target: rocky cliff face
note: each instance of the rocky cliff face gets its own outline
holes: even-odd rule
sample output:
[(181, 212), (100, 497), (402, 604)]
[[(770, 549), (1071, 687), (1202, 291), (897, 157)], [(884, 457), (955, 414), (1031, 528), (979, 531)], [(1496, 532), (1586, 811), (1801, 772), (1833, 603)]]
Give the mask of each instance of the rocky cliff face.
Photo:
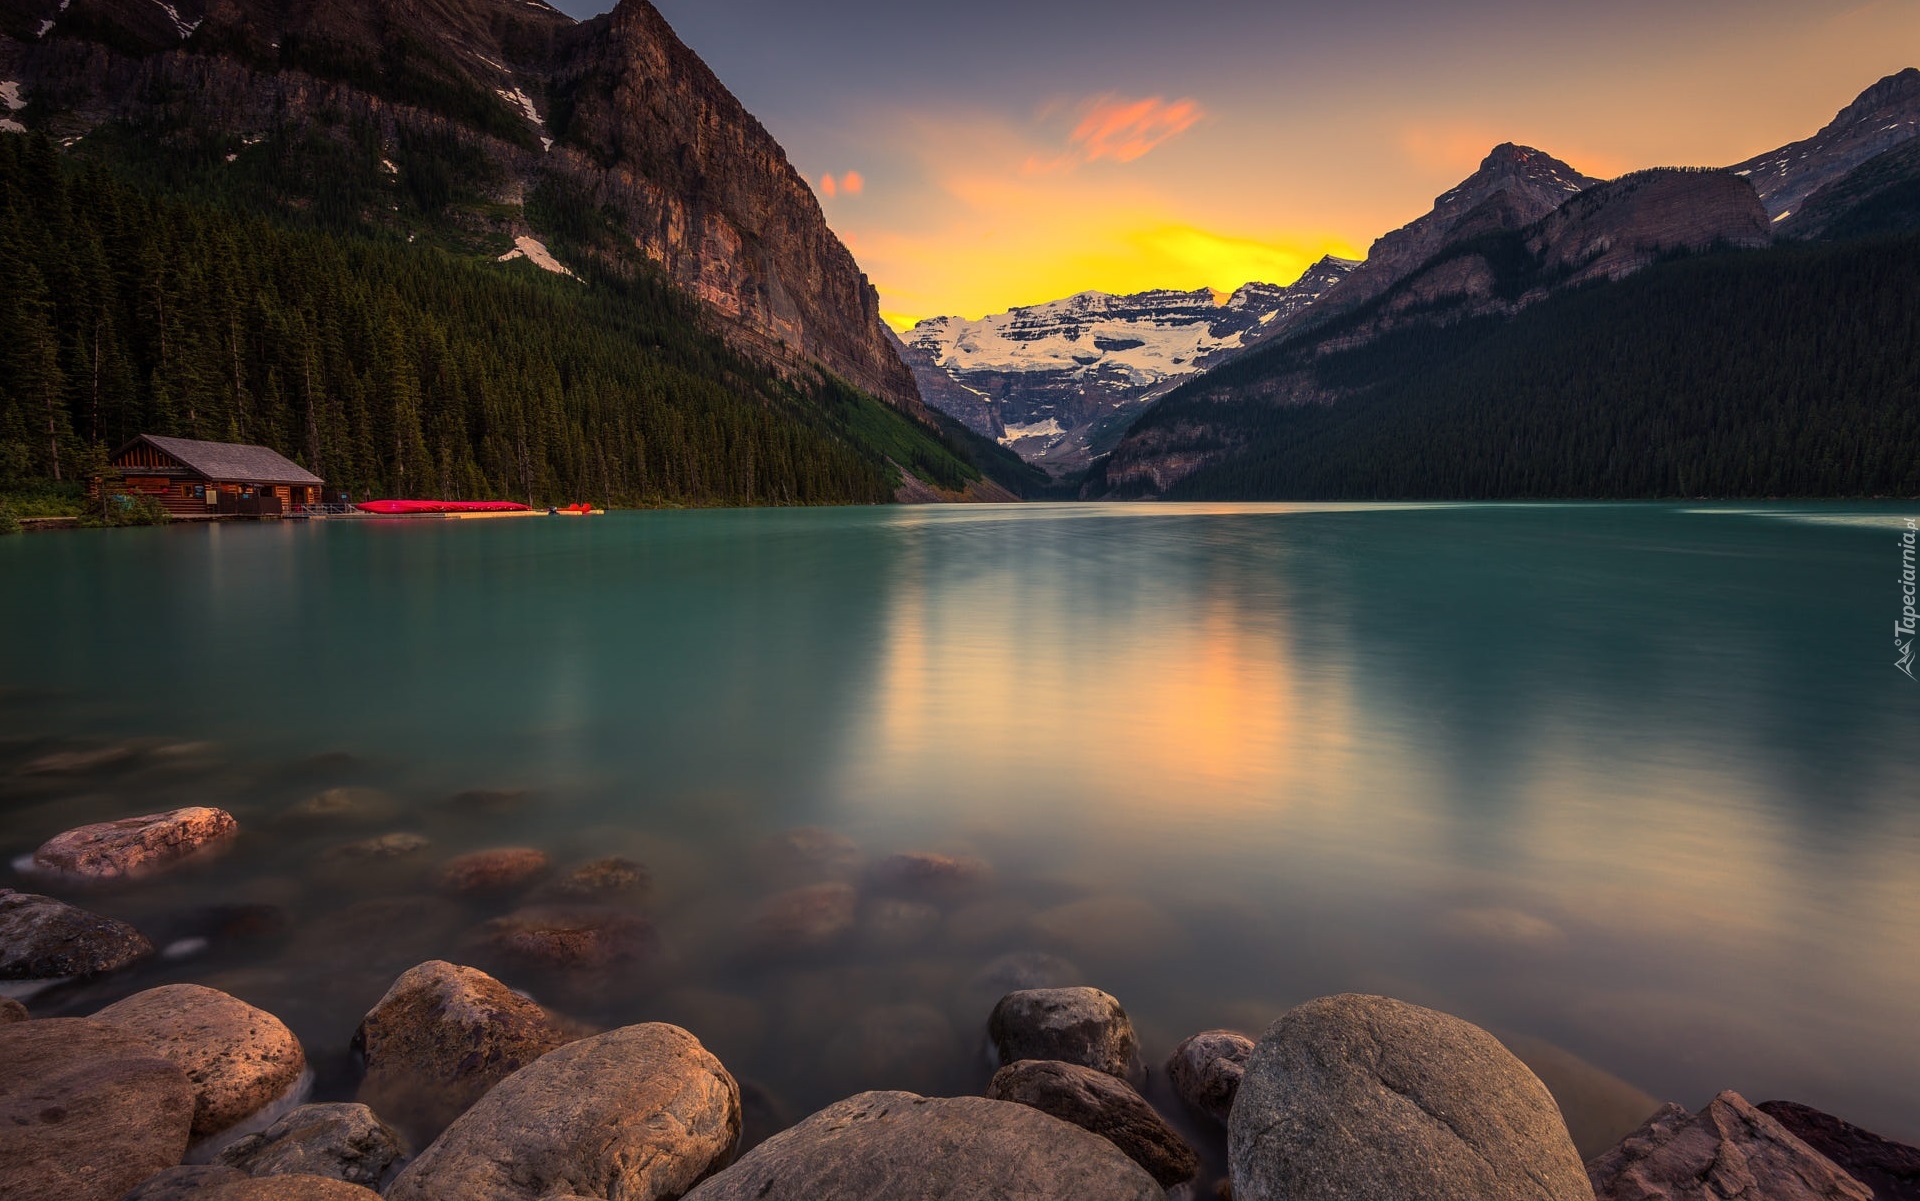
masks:
[(1094, 292), (972, 320), (948, 316), (922, 321), (906, 334), (904, 355), (927, 402), (1015, 450), (1022, 458), (1055, 471), (1076, 470), (1105, 449), (1146, 404), (1202, 369), (1243, 346), (1257, 333), (1306, 309), (1356, 266), (1351, 262), (1327, 256), (1289, 286), (1250, 282), (1224, 298), (1210, 290), (1145, 292), (1121, 297)]
[(273, 138), (332, 138), (349, 151), (369, 135), (390, 172), (407, 172), (406, 142), (431, 138), (493, 207), (459, 217), (510, 237), (548, 237), (523, 208), (537, 193), (563, 197), (565, 209), (607, 233), (601, 251), (642, 255), (706, 305), (728, 337), (760, 356), (797, 367), (816, 363), (922, 417), (916, 385), (878, 319), (877, 296), (778, 144), (677, 37), (647, 0), (626, 0), (605, 16), (581, 24), (535, 0), (0, 0), (0, 75), (23, 99), (23, 116), (65, 139), (81, 138), (107, 120), (254, 143)]
[(1772, 219), (1786, 221), (1814, 191), (1834, 182), (1876, 156), (1920, 134), (1920, 69), (1908, 68), (1874, 83), (1815, 135), (1734, 165), (1727, 169), (1749, 179)]

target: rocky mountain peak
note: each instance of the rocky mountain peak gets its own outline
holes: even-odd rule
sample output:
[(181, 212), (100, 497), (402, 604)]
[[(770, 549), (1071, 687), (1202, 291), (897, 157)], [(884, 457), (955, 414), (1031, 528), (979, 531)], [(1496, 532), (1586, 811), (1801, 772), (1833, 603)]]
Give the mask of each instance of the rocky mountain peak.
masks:
[[(1494, 146), (1474, 173), (1435, 199), (1432, 211), (1374, 241), (1366, 260), (1350, 270), (1312, 307), (1311, 318), (1347, 312), (1381, 295), (1415, 271), (1450, 243), (1481, 233), (1521, 229), (1547, 215), (1572, 196), (1599, 182), (1544, 151), (1509, 142)], [(1309, 317), (1303, 313), (1263, 331), (1259, 342), (1287, 335)]]
[(1728, 168), (1748, 178), (1774, 221), (1786, 221), (1808, 196), (1872, 158), (1920, 134), (1920, 69), (1910, 67), (1880, 80), (1866, 89), (1813, 136), (1764, 153)]

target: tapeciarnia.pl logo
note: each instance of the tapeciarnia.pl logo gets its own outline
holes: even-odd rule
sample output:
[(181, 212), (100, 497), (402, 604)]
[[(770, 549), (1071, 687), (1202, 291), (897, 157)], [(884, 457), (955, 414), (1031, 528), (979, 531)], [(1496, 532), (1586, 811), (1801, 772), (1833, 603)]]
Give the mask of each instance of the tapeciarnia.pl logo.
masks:
[(1915, 518), (1907, 518), (1901, 540), (1903, 565), (1900, 578), (1903, 602), (1900, 619), (1895, 622), (1895, 642), (1899, 656), (1895, 667), (1914, 680), (1916, 615), (1916, 571), (1915, 558), (1917, 530)]

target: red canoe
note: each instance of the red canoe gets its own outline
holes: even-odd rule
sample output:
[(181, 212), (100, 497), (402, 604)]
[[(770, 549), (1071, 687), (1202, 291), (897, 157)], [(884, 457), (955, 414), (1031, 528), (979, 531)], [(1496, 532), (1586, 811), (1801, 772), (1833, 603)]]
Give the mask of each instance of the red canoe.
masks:
[(514, 502), (496, 501), (454, 501), (397, 499), (369, 501), (357, 504), (356, 508), (369, 513), (391, 515), (478, 512), (529, 512), (528, 506)]

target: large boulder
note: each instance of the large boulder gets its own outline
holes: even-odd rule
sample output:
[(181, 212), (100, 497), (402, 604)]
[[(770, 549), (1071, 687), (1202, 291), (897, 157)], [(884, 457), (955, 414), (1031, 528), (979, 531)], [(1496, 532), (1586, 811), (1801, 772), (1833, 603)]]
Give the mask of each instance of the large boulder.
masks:
[(146, 876), (168, 868), (193, 855), (227, 842), (238, 833), (238, 823), (230, 813), (218, 808), (196, 806), (83, 826), (61, 833), (40, 846), (31, 859), (35, 870), (88, 881), (110, 881)]
[(152, 944), (133, 926), (44, 896), (0, 888), (0, 981), (51, 981), (115, 970), (153, 954)]
[(1238, 1032), (1227, 1030), (1209, 1030), (1189, 1037), (1176, 1046), (1166, 1065), (1169, 1080), (1175, 1092), (1189, 1107), (1221, 1124), (1226, 1124), (1243, 1076), (1245, 1064), (1254, 1049), (1254, 1040)]
[(193, 1128), (194, 1140), (216, 1139), (247, 1120), (296, 1102), (309, 1081), (304, 1052), (297, 1038), (277, 1017), (218, 990), (191, 984), (174, 984), (146, 990), (101, 1009), (93, 1018), (146, 1037), (185, 1072), (196, 1092)]
[(1109, 1141), (1026, 1106), (974, 1097), (935, 1099), (902, 1092), (867, 1092), (832, 1105), (766, 1141), (687, 1196), (686, 1201), (1019, 1201), (1163, 1201), (1165, 1194), (1150, 1176)]
[(506, 1076), (569, 1041), (572, 1035), (539, 1006), (480, 970), (436, 960), (417, 965), (401, 975), (366, 1015), (353, 1038), (366, 1068), (358, 1099), (398, 1124), (419, 1145), (424, 1145)]
[(1588, 1168), (1597, 1201), (1718, 1201), (1723, 1198), (1752, 1198), (1767, 1201), (1871, 1201), (1872, 1191), (1734, 1092), (1726, 1090), (1695, 1115), (1676, 1104), (1665, 1105), (1618, 1146), (1593, 1160)]
[(5, 1024), (29, 1020), (30, 1014), (25, 1005), (16, 999), (9, 997), (0, 997), (0, 1024)]
[(537, 1201), (555, 1193), (629, 1201), (676, 1199), (727, 1161), (741, 1132), (740, 1091), (730, 1074), (693, 1036), (677, 1027), (651, 1022), (622, 1028), (563, 1046), (503, 1080), (457, 1120), (397, 1178), (387, 1193), (388, 1201)]
[(1122, 1079), (1139, 1077), (1137, 1039), (1128, 1015), (1115, 997), (1093, 987), (1027, 989), (1006, 994), (995, 1006), (989, 1018), (988, 1033), (1003, 1065), (1025, 1059), (1054, 1060), (1083, 1065)]
[(83, 1019), (51, 1018), (0, 1026), (0, 1195), (11, 1201), (115, 1201), (155, 1173), (178, 1164), (188, 1148), (194, 1110), (194, 1089), (179, 1066), (159, 1054), (149, 1040), (117, 1027)]
[(1075, 1064), (1043, 1060), (1023, 1060), (998, 1069), (987, 1090), (988, 1098), (1027, 1105), (1106, 1138), (1149, 1172), (1163, 1186), (1172, 1187), (1192, 1178), (1200, 1165), (1196, 1152), (1131, 1086), (1103, 1072)]
[(1318, 1201), (1370, 1201), (1385, 1197), (1417, 1197), (1425, 1201), (1589, 1201), (1591, 1194), (1581, 1162), (1548, 1089), (1490, 1034), (1460, 1019), (1387, 998), (1349, 994), (1312, 1000), (1287, 1012), (1265, 1032), (1248, 1060), (1229, 1120), (1229, 1164), (1235, 1201), (1269, 1201), (1310, 1196)]
[(216, 1161), (254, 1176), (306, 1175), (327, 1177), (377, 1189), (408, 1152), (403, 1137), (365, 1105), (350, 1103), (321, 1103), (299, 1106), (262, 1131), (239, 1139), (217, 1155)]
[(1788, 1101), (1766, 1101), (1756, 1107), (1873, 1191), (1876, 1201), (1920, 1201), (1920, 1148), (1895, 1142), (1812, 1107)]

